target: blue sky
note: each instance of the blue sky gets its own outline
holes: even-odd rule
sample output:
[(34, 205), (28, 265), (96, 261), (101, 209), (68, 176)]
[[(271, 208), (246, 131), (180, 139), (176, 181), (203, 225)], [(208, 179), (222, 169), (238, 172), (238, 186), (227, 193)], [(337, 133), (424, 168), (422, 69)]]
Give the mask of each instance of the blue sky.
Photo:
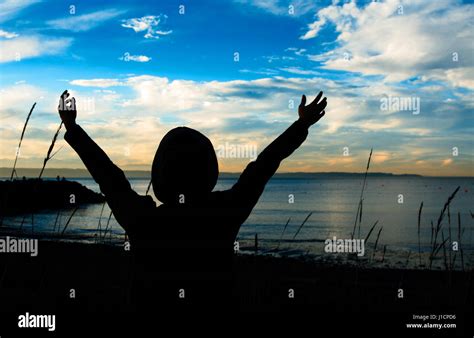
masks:
[[(72, 77), (83, 76), (106, 77), (134, 72), (167, 77), (171, 79), (210, 80), (258, 79), (262, 74), (240, 72), (246, 68), (255, 70), (288, 65), (288, 60), (272, 59), (276, 57), (295, 57), (294, 53), (284, 50), (292, 47), (305, 48), (316, 53), (324, 50), (312, 41), (297, 40), (304, 30), (301, 24), (302, 17), (286, 15), (275, 15), (251, 6), (230, 1), (201, 1), (185, 4), (185, 15), (180, 15), (178, 11), (181, 1), (157, 1), (138, 4), (134, 1), (118, 1), (111, 7), (110, 2), (79, 2), (76, 6), (76, 18), (81, 15), (102, 12), (102, 18), (110, 15), (110, 19), (104, 19), (103, 24), (83, 31), (74, 31), (73, 22), (70, 29), (52, 29), (53, 25), (47, 23), (58, 19), (60, 13), (71, 18), (75, 17), (69, 14), (69, 3), (53, 2), (38, 2), (24, 9), (20, 17), (33, 17), (37, 20), (11, 20), (4, 24), (5, 30), (35, 32), (51, 38), (61, 37), (73, 39), (71, 46), (65, 53), (44, 59), (36, 58), (23, 60), (20, 67), (14, 63), (2, 65), (7, 75), (2, 80), (15, 82), (18, 78), (27, 76), (32, 68), (44, 75), (53, 83), (60, 76)], [(144, 39), (145, 32), (137, 33), (130, 29), (122, 27), (122, 19), (161, 14), (168, 16), (158, 27), (173, 31), (169, 36), (163, 36), (158, 39)], [(127, 50), (132, 55), (145, 55), (153, 58), (150, 64), (137, 62), (132, 65), (119, 60)], [(317, 43), (329, 43), (335, 39), (335, 33), (317, 38)], [(315, 63), (300, 57), (299, 65), (314, 69)], [(240, 52), (240, 63), (235, 63), (233, 59), (233, 52)], [(44, 79), (37, 78), (36, 84), (44, 85)], [(307, 12), (304, 16), (310, 20), (314, 13)]]
[[(327, 115), (312, 131), (305, 145), (281, 167), (281, 171), (362, 171), (370, 148), (374, 148), (374, 171), (435, 175), (473, 175), (472, 118), (474, 79), (474, 6), (471, 1), (388, 0), (375, 3), (368, 1), (251, 0), (153, 1), (77, 1), (73, 4), (62, 1), (0, 1), (0, 111), (1, 127), (0, 166), (11, 166), (22, 125), (32, 102), (38, 102), (23, 143), (19, 167), (39, 167), (59, 121), (55, 110), (58, 94), (68, 88), (78, 99), (78, 121), (118, 164), (127, 169), (148, 169), (159, 141), (167, 131), (178, 125), (194, 127), (210, 137), (216, 148), (223, 145), (256, 147), (260, 151), (295, 119), (301, 93), (311, 96), (323, 89), (328, 97)], [(49, 165), (57, 167), (83, 167), (79, 159), (62, 140), (62, 149)], [(249, 158), (220, 158), (221, 171), (241, 171)]]

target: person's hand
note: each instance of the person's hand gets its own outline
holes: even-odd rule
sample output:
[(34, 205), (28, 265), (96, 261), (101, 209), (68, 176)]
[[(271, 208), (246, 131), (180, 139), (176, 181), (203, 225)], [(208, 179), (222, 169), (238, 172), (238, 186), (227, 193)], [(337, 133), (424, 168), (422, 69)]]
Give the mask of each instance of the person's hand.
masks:
[(58, 109), (59, 114), (67, 130), (68, 129), (76, 124), (75, 120), (77, 115), (75, 98), (73, 97), (69, 98), (70, 95), (66, 89), (61, 95), (59, 102)]
[(324, 92), (320, 91), (316, 98), (310, 104), (306, 106), (306, 96), (302, 94), (302, 99), (300, 104), (298, 108), (299, 119), (308, 127), (309, 127), (319, 121), (325, 114), (324, 110), (327, 105), (327, 101), (325, 96), (320, 102), (320, 100)]

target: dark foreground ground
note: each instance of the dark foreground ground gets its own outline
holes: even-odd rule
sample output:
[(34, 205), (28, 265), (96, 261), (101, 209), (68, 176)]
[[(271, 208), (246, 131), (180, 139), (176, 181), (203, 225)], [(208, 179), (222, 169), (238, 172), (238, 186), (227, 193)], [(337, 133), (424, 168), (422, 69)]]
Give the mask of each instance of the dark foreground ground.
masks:
[[(314, 324), (319, 327), (328, 323), (325, 318), (337, 321), (342, 327), (355, 318), (361, 330), (374, 325), (382, 325), (389, 331), (407, 330), (406, 323), (455, 323), (458, 329), (414, 329), (417, 336), (473, 336), (473, 272), (357, 268), (357, 266), (323, 264), (294, 259), (263, 256), (237, 255), (235, 261), (234, 297), (228, 303), (224, 311), (278, 311), (303, 312), (310, 315)], [(0, 336), (7, 337), (1, 331), (16, 328), (19, 314), (31, 313), (46, 314), (57, 314), (55, 335), (67, 330), (66, 323), (80, 326), (88, 316), (101, 318), (104, 313), (117, 314), (113, 323), (105, 319), (99, 321), (103, 325), (119, 325), (119, 313), (131, 316), (137, 312), (160, 313), (169, 311), (168, 304), (157, 301), (151, 307), (142, 308), (134, 303), (132, 294), (133, 274), (131, 253), (120, 248), (107, 246), (50, 242), (39, 242), (39, 256), (33, 258), (26, 254), (0, 254)], [(205, 311), (209, 310), (218, 312), (223, 309), (208, 309), (206, 302), (194, 303), (191, 296), (184, 300), (178, 298), (177, 290), (172, 290), (176, 297), (175, 310)], [(426, 320), (414, 319), (413, 315), (449, 315), (449, 318)], [(399, 297), (401, 288), (403, 292), (403, 298)], [(289, 298), (292, 289), (294, 297)]]

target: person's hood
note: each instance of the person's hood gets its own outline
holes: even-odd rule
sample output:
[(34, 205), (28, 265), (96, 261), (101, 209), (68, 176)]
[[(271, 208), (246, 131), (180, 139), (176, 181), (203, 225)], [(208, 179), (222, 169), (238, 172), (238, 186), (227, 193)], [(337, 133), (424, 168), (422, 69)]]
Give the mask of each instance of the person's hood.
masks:
[(185, 127), (178, 127), (168, 132), (161, 141), (154, 158), (152, 166), (152, 183), (155, 196), (163, 203), (187, 203), (195, 201), (211, 192), (215, 186), (218, 176), (218, 164), (216, 155), (211, 141), (203, 134), (193, 129)]

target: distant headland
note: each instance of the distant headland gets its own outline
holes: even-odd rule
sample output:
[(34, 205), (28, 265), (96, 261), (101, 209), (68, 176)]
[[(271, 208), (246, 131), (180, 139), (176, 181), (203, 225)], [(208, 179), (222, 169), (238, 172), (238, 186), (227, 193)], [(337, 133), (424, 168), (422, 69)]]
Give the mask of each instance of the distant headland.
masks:
[[(274, 178), (287, 179), (296, 179), (305, 178), (309, 179), (314, 178), (348, 178), (362, 176), (366, 174), (362, 172), (285, 172), (275, 174)], [(43, 174), (43, 178), (49, 178), (64, 177), (69, 179), (80, 178), (92, 178), (86, 169), (56, 168), (46, 168)], [(18, 177), (34, 178), (39, 176), (40, 168), (17, 168), (16, 170)], [(428, 176), (413, 174), (399, 174), (380, 172), (369, 172), (367, 176), (374, 177), (432, 177)], [(123, 170), (128, 178), (150, 178), (150, 171), (142, 170)], [(9, 178), (11, 174), (11, 168), (7, 167), (0, 167), (0, 178)], [(242, 173), (225, 172), (220, 173), (220, 178), (237, 178)], [(449, 177), (447, 176), (435, 176), (438, 177)], [(452, 176), (461, 178), (461, 176)]]
[[(347, 177), (362, 176), (366, 173), (340, 172), (283, 172), (275, 174), (275, 178), (307, 178), (338, 177)], [(88, 171), (86, 169), (56, 168), (46, 168), (42, 176), (44, 178), (49, 178), (64, 177), (69, 179), (78, 178), (92, 178)], [(40, 168), (15, 168), (19, 179), (24, 176), (27, 178), (36, 178), (41, 170)], [(150, 171), (146, 170), (124, 170), (125, 174), (128, 178), (150, 178)], [(389, 176), (420, 177), (423, 175), (405, 174), (379, 173), (368, 173), (368, 176)], [(0, 179), (9, 178), (13, 169), (6, 167), (0, 167)], [(219, 175), (220, 178), (236, 178), (240, 176), (241, 172), (221, 172)]]

